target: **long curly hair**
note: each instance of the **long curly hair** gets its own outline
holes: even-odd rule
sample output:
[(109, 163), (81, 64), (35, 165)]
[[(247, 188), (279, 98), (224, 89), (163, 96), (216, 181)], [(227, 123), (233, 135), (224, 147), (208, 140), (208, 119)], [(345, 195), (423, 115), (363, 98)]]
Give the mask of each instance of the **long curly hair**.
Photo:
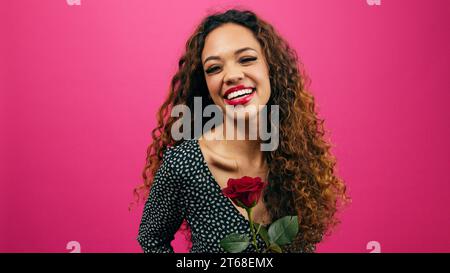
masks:
[[(143, 200), (147, 197), (155, 174), (161, 163), (164, 151), (169, 147), (178, 145), (183, 140), (175, 141), (171, 136), (171, 127), (180, 117), (170, 117), (171, 108), (177, 105), (186, 105), (193, 111), (194, 97), (202, 97), (202, 110), (207, 106), (214, 103), (209, 96), (201, 61), (201, 55), (207, 35), (213, 30), (226, 23), (234, 23), (249, 28), (259, 42), (268, 65), (271, 89), (271, 94), (268, 105), (280, 105), (279, 112), (279, 146), (275, 151), (263, 152), (269, 167), (269, 184), (263, 192), (263, 199), (271, 218), (275, 220), (287, 215), (298, 215), (299, 223), (299, 234), (292, 243), (282, 248), (284, 252), (315, 252), (315, 246), (339, 221), (335, 215), (340, 206), (350, 200), (346, 193), (344, 181), (335, 174), (336, 159), (330, 152), (331, 145), (325, 138), (324, 122), (316, 113), (314, 96), (306, 89), (310, 82), (296, 53), (271, 25), (249, 10), (230, 9), (222, 13), (218, 12), (208, 16), (203, 20), (186, 42), (185, 51), (178, 63), (178, 70), (172, 79), (168, 95), (157, 113), (157, 127), (152, 130), (152, 141), (147, 150), (146, 162), (142, 175), (145, 182), (134, 189), (135, 198)], [(188, 232), (187, 237), (190, 244), (189, 228), (185, 220), (181, 228)], [(203, 125), (208, 120), (203, 120)]]

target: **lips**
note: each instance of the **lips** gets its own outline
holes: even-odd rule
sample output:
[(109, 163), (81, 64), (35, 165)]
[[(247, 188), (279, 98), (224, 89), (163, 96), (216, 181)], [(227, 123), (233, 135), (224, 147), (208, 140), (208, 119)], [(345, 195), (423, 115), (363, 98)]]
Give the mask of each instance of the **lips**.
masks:
[(224, 95), (224, 100), (226, 104), (232, 105), (245, 104), (249, 102), (252, 98), (256, 92), (255, 93), (256, 88), (242, 85), (241, 85), (234, 87), (227, 90)]

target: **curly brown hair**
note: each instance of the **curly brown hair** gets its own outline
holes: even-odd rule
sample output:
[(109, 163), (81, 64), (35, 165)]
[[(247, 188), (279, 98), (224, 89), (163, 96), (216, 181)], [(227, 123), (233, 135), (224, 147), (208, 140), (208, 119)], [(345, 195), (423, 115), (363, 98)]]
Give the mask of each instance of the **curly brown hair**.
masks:
[[(201, 55), (207, 34), (224, 23), (235, 23), (250, 29), (260, 44), (268, 64), (270, 83), (272, 90), (268, 105), (279, 105), (279, 145), (276, 150), (264, 153), (269, 167), (269, 185), (263, 193), (263, 200), (268, 209), (271, 219), (277, 219), (287, 215), (298, 215), (299, 223), (299, 233), (294, 242), (282, 248), (284, 252), (315, 252), (315, 246), (331, 228), (339, 222), (335, 215), (340, 205), (349, 201), (343, 180), (336, 176), (335, 171), (336, 160), (330, 151), (331, 146), (325, 138), (324, 122), (316, 113), (314, 96), (305, 88), (309, 85), (309, 80), (304, 72), (303, 65), (298, 59), (297, 54), (270, 24), (260, 18), (253, 11), (232, 9), (222, 13), (215, 13), (205, 18), (186, 42), (185, 52), (179, 60), (178, 70), (172, 79), (168, 96), (157, 113), (157, 127), (152, 130), (152, 141), (147, 150), (146, 163), (143, 172), (144, 183), (134, 190), (136, 197), (146, 199), (154, 176), (162, 161), (163, 153), (168, 147), (177, 145), (184, 140), (175, 141), (171, 135), (171, 127), (180, 117), (175, 118), (170, 116), (171, 109), (178, 104), (186, 105), (193, 111), (194, 97), (202, 97), (203, 109), (214, 102), (209, 96), (201, 61)], [(185, 220), (181, 229), (189, 229)], [(190, 121), (193, 129), (194, 118)], [(208, 120), (203, 120), (203, 125)]]

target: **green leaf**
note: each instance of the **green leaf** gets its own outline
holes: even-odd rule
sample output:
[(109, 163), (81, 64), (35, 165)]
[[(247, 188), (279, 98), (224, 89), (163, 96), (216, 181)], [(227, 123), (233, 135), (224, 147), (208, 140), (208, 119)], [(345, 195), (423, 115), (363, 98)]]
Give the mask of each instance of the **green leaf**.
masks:
[(298, 224), (298, 216), (286, 216), (277, 220), (270, 225), (268, 232), (269, 237), (271, 242), (281, 246), (281, 245), (285, 245), (291, 243), (297, 234), (299, 229)]
[(233, 253), (237, 253), (241, 252), (246, 249), (249, 244), (249, 237), (246, 235), (235, 233), (231, 234), (230, 234), (220, 241), (220, 244), (223, 249), (228, 252)]
[(273, 244), (269, 246), (269, 250), (271, 250), (273, 252), (278, 253), (282, 253), (282, 250), (279, 245), (275, 244)]
[(261, 238), (265, 241), (267, 247), (268, 246), (270, 245), (270, 241), (268, 233), (266, 227), (257, 223), (255, 223), (256, 229), (260, 231), (256, 234), (260, 234)]

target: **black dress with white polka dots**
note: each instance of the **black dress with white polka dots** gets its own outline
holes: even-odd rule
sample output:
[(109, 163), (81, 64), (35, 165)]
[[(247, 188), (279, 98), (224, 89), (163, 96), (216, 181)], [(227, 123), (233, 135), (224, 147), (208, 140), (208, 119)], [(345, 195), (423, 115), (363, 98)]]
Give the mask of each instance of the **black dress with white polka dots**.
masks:
[[(137, 239), (144, 252), (159, 253), (170, 253), (174, 252), (170, 244), (185, 218), (188, 222), (191, 232), (192, 245), (190, 253), (225, 253), (224, 249), (220, 246), (219, 242), (230, 233), (247, 234), (251, 239), (251, 233), (248, 220), (239, 212), (230, 199), (223, 194), (219, 185), (215, 180), (203, 156), (197, 139), (183, 141), (177, 146), (168, 148), (164, 153), (162, 163), (155, 175), (148, 199), (145, 205)], [(257, 242), (259, 250), (264, 249), (265, 244), (261, 237), (257, 234)], [(242, 253), (256, 252), (252, 243)]]

